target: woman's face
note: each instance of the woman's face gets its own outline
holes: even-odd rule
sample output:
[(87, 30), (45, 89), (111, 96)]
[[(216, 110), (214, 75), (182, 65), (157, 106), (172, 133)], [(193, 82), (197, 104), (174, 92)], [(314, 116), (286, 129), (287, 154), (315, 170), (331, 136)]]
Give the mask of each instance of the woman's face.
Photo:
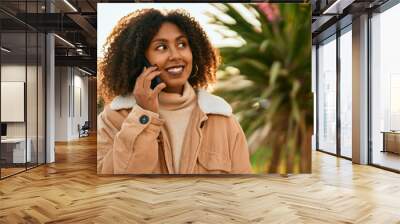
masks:
[(160, 77), (167, 86), (163, 91), (170, 92), (181, 93), (184, 85), (190, 76), (192, 69), (192, 54), (187, 37), (175, 24), (168, 22), (164, 22), (161, 26), (158, 32), (151, 41), (149, 46), (146, 50), (145, 55), (151, 65), (157, 65), (161, 72)]

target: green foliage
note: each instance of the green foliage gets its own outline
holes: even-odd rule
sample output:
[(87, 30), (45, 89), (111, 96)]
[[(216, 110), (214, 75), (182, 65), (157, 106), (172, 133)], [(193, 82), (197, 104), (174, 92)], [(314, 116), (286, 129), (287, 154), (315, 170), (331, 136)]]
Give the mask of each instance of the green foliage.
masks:
[(104, 104), (105, 104), (104, 100), (102, 96), (98, 96), (97, 99), (97, 115), (99, 115), (104, 109)]
[(260, 147), (259, 149), (252, 154), (251, 153), (250, 159), (253, 170), (257, 173), (263, 173), (268, 165), (268, 163), (267, 162), (271, 160), (272, 152), (270, 149), (264, 147)]
[[(309, 4), (279, 4), (261, 3), (259, 4), (245, 4), (246, 10), (256, 18), (260, 25), (256, 26), (251, 23), (231, 4), (213, 4), (220, 12), (230, 17), (235, 22), (229, 22), (214, 14), (209, 14), (213, 22), (223, 30), (234, 31), (239, 39), (243, 40), (244, 44), (239, 47), (223, 47), (219, 49), (223, 62), (220, 68), (219, 84), (216, 88), (214, 93), (223, 97), (231, 103), (237, 116), (248, 139), (249, 146), (252, 153), (251, 158), (254, 169), (260, 171), (260, 167), (265, 167), (261, 172), (278, 172), (282, 173), (309, 172), (309, 165), (305, 164), (311, 162), (305, 148), (312, 129), (313, 101), (311, 90), (311, 10)], [(274, 9), (275, 14), (268, 15), (270, 9)], [(240, 72), (231, 72), (233, 67)], [(260, 163), (260, 157), (264, 161), (264, 165)], [(239, 76), (242, 81), (236, 81)]]

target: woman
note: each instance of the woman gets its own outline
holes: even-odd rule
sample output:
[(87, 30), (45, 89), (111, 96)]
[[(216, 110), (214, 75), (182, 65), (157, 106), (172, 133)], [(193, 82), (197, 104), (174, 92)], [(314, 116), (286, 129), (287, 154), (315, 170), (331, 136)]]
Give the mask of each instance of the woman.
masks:
[[(199, 24), (186, 13), (178, 10), (164, 13), (154, 9), (148, 9), (135, 12), (121, 19), (108, 38), (105, 46), (108, 46), (104, 59), (98, 64), (103, 88), (107, 96), (116, 96), (98, 117), (98, 174), (185, 174), (236, 173), (251, 173), (248, 149), (244, 133), (232, 114), (232, 109), (222, 98), (212, 95), (203, 90), (210, 83), (214, 81), (219, 58)], [(162, 81), (153, 90), (151, 81), (158, 76)], [(146, 67), (147, 62), (152, 66)]]

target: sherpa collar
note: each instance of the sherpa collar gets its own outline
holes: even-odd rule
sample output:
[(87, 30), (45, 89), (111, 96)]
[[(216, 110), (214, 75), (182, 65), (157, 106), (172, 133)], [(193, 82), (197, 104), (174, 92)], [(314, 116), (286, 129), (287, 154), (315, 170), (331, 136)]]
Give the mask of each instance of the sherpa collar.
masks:
[[(232, 109), (230, 105), (222, 98), (218, 96), (212, 95), (205, 90), (201, 89), (200, 90), (196, 90), (198, 103), (199, 106), (202, 111), (207, 114), (216, 114), (226, 116), (232, 115)], [(126, 96), (118, 96), (111, 101), (110, 107), (112, 110), (129, 109), (136, 105), (136, 102), (133, 95), (131, 94)]]

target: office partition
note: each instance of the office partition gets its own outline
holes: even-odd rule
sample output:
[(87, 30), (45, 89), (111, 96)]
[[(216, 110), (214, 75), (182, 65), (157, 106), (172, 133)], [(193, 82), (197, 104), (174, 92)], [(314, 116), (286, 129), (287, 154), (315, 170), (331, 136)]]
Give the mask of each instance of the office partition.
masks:
[[(0, 119), (2, 126), (6, 127), (6, 134), (2, 135), (0, 147), (0, 179), (4, 178), (37, 166), (45, 162), (45, 69), (45, 33), (23, 22), (28, 13), (38, 13), (45, 10), (42, 6), (45, 1), (19, 1), (17, 5), (15, 1), (2, 1), (0, 4), (0, 18), (3, 22), (0, 23), (0, 40), (1, 52), (0, 61), (1, 103), (0, 107), (1, 113)], [(15, 14), (11, 13), (7, 10), (13, 8), (17, 13)]]

